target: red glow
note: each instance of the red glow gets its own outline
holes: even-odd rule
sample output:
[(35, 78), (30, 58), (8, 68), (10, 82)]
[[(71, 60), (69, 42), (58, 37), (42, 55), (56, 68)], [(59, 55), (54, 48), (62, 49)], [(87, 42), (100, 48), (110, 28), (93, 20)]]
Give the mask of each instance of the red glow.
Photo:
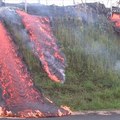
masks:
[(115, 23), (115, 27), (120, 27), (120, 14), (113, 13), (113, 14), (110, 18), (111, 21)]
[[(35, 43), (35, 48), (37, 55), (37, 56), (41, 62), (45, 71), (46, 71), (49, 77), (53, 80), (57, 82), (63, 82), (64, 80), (64, 76), (62, 72), (60, 71), (64, 71), (64, 67), (62, 68), (55, 67), (55, 69), (51, 69), (53, 68), (49, 66), (55, 66), (53, 64), (57, 64), (55, 61), (59, 61), (59, 63), (63, 64), (60, 66), (65, 66), (65, 60), (63, 55), (61, 54), (59, 49), (56, 43), (56, 40), (53, 35), (52, 31), (50, 27), (50, 23), (48, 18), (45, 18), (36, 16), (32, 16), (22, 11), (17, 10), (17, 13), (21, 16), (23, 23), (25, 27), (29, 32), (30, 36), (30, 40)], [(53, 60), (54, 62), (52, 62), (52, 65), (48, 62), (47, 57), (53, 56), (50, 60), (50, 61)], [(58, 69), (55, 71), (53, 70)]]
[[(61, 115), (65, 115), (70, 113), (68, 111), (61, 108), (56, 107), (53, 103), (48, 101), (39, 91), (37, 91), (33, 85), (33, 83), (29, 73), (28, 72), (26, 67), (19, 56), (17, 54), (17, 49), (15, 45), (12, 41), (9, 35), (5, 29), (2, 23), (0, 21), (0, 83), (2, 90), (2, 98), (3, 98), (5, 103), (4, 107), (0, 110), (1, 116), (10, 116), (29, 117), (38, 117), (55, 116), (59, 116), (59, 112)], [(31, 34), (32, 38), (36, 38), (37, 37), (32, 35), (34, 34)], [(37, 43), (36, 41), (36, 46), (39, 45), (38, 41)], [(44, 62), (44, 55), (42, 59)], [(42, 56), (41, 52), (39, 55)], [(55, 109), (50, 109), (53, 108)]]
[(120, 15), (115, 13), (113, 13), (113, 15), (109, 18), (113, 21), (117, 21), (120, 20)]

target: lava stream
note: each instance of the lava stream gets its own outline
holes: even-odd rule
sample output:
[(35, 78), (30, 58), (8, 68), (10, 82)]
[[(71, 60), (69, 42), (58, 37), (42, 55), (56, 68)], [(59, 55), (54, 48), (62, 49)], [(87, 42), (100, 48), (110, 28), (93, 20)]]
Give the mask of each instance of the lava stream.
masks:
[[(26, 67), (23, 63), (21, 59), (18, 55), (17, 53), (17, 49), (11, 38), (7, 32), (5, 28), (2, 23), (1, 21), (0, 24), (0, 83), (2, 91), (2, 97), (5, 103), (4, 104), (3, 108), (6, 112), (3, 113), (7, 116), (9, 113), (11, 113), (10, 115), (14, 116), (25, 117), (37, 117), (56, 116), (69, 114), (67, 113), (69, 112), (61, 108), (60, 109), (46, 99), (33, 85), (33, 83), (29, 73), (28, 72)], [(7, 112), (7, 111), (11, 111), (12, 112)]]
[(65, 76), (64, 72), (65, 66), (65, 60), (64, 56), (61, 52), (56, 42), (56, 40), (54, 36), (53, 35), (50, 25), (49, 19), (44, 17), (33, 16), (28, 14), (23, 11), (17, 10), (17, 12), (22, 19), (24, 25), (27, 30), (28, 30), (30, 37), (31, 42), (35, 43), (34, 44), (34, 52), (41, 62), (45, 71), (46, 71), (49, 77), (53, 80), (57, 82), (62, 82), (62, 84), (65, 80)]

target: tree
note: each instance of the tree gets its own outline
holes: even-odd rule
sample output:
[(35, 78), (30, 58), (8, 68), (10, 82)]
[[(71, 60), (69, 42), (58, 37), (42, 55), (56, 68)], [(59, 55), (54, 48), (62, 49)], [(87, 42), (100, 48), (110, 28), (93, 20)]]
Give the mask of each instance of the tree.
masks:
[(38, 0), (38, 3), (41, 4), (41, 0)]
[(25, 0), (25, 10), (27, 13), (27, 0)]
[(118, 0), (117, 5), (119, 8), (120, 4), (120, 0)]
[(48, 2), (47, 0), (46, 0), (46, 6)]
[(76, 4), (75, 0), (73, 0), (73, 4), (75, 5)]
[(62, 0), (62, 4), (64, 7), (64, 0)]

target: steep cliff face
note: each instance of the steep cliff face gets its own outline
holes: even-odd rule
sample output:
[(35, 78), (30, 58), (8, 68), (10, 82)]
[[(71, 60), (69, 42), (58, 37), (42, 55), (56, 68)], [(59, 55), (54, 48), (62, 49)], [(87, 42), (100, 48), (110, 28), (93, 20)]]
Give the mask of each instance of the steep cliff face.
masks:
[[(9, 8), (1, 8), (0, 11), (0, 76), (1, 82), (0, 80), (1, 96), (1, 109), (2, 107), (1, 115), (6, 116), (30, 117), (40, 117), (57, 116), (66, 115), (70, 113), (68, 111), (58, 107), (52, 102), (49, 100), (41, 93), (35, 88), (33, 81), (27, 68), (27, 67), (22, 59), (19, 55), (19, 50), (18, 52), (19, 47), (17, 43), (21, 42), (24, 47), (28, 48), (31, 53), (33, 53), (34, 56), (38, 58), (42, 64), (44, 69), (48, 75), (51, 79), (57, 82), (64, 82), (65, 78), (64, 72), (65, 64), (65, 59), (64, 55), (61, 51), (56, 42), (57, 41), (53, 35), (50, 27), (49, 20), (48, 18), (44, 18), (35, 16), (28, 15), (28, 14), (16, 8), (11, 8), (7, 7)], [(15, 39), (13, 34), (13, 37), (11, 31), (12, 29), (14, 32), (14, 34), (19, 34), (16, 32), (19, 32), (20, 38), (22, 35), (22, 39)]]

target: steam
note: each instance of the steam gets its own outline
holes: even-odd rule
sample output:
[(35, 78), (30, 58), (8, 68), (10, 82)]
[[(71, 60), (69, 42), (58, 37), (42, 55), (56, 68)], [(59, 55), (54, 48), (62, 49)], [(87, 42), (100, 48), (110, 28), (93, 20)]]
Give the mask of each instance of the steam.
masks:
[[(93, 19), (87, 19), (91, 16), (92, 18), (92, 15), (88, 15), (87, 17), (88, 12), (86, 15), (85, 11), (81, 11), (80, 14), (82, 22), (81, 26), (79, 24), (78, 27), (73, 27), (75, 28), (70, 31), (74, 34), (77, 41), (75, 42), (79, 45), (75, 45), (80, 48), (81, 48), (82, 52), (87, 56), (92, 56), (93, 59), (98, 61), (102, 61), (102, 63), (105, 69), (109, 69), (115, 71), (113, 72), (117, 72), (120, 71), (120, 52), (119, 54), (120, 49), (120, 45), (117, 39), (115, 41), (115, 37), (107, 34), (108, 31), (109, 33), (108, 28), (110, 28), (111, 27), (107, 19), (104, 15), (99, 15), (98, 17), (97, 13), (93, 13), (97, 15), (96, 16), (95, 20)], [(81, 31), (77, 31), (80, 30), (79, 26), (81, 29)], [(98, 32), (99, 30), (99, 33), (96, 33), (96, 31)], [(113, 36), (112, 30), (111, 33)], [(86, 37), (89, 36), (90, 34), (90, 37)], [(98, 24), (98, 26), (95, 25)], [(70, 27), (72, 26), (67, 26)], [(106, 26), (104, 26), (105, 24)], [(106, 28), (107, 27), (107, 30)], [(92, 32), (94, 33), (91, 33)]]

